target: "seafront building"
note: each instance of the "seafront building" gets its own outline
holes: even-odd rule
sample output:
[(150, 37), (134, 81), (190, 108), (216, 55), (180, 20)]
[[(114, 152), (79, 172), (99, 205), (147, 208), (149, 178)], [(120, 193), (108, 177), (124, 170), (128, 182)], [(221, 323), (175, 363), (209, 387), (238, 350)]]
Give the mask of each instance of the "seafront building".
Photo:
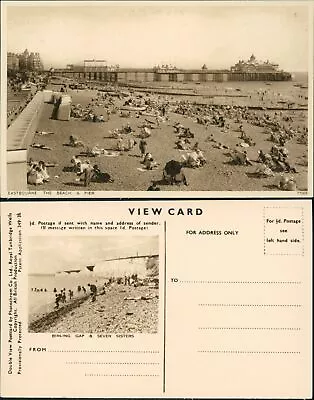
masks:
[(17, 54), (10, 52), (7, 53), (7, 71), (42, 71), (44, 67), (41, 58), (40, 53), (36, 52), (30, 52), (26, 48), (23, 53)]

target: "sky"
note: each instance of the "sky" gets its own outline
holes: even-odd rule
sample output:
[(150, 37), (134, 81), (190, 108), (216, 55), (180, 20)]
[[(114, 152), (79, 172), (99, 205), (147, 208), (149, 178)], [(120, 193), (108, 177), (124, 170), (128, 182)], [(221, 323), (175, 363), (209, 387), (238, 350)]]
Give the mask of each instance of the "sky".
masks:
[(157, 64), (171, 64), (181, 68), (199, 68), (205, 63), (208, 68), (228, 68), (240, 59), (248, 59), (253, 52), (259, 60), (268, 60), (278, 63), (282, 69), (289, 71), (306, 71), (308, 67), (308, 22), (309, 8), (303, 3), (297, 6), (287, 2), (279, 6), (274, 4), (263, 5), (244, 2), (237, 6), (223, 1), (224, 5), (210, 2), (181, 2), (171, 3), (165, 2), (139, 3), (125, 2), (85, 3), (60, 3), (32, 6), (25, 2), (17, 6), (9, 1), (6, 5), (7, 25), (7, 51), (21, 52), (26, 48), (30, 51), (37, 51), (41, 54), (45, 67), (64, 67), (69, 63), (80, 64), (85, 59), (105, 59), (110, 64), (118, 64), (122, 67), (145, 67), (150, 68)]
[(90, 236), (56, 237), (52, 236), (50, 237), (29, 237), (29, 274), (49, 274), (65, 270), (74, 269), (82, 269), (89, 265), (100, 264), (106, 259), (138, 255), (150, 255), (159, 253), (158, 236), (106, 236), (102, 237), (96, 236)]

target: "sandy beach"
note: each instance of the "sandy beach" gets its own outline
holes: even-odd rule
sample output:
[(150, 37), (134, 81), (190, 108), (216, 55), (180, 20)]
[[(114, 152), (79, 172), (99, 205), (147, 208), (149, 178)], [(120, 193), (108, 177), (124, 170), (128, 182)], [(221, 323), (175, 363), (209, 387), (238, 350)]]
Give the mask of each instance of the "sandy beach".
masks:
[[(256, 177), (255, 172), (258, 165), (258, 151), (269, 152), (273, 144), (265, 128), (243, 121), (243, 128), (256, 144), (246, 149), (249, 158), (252, 162), (251, 166), (234, 165), (229, 151), (241, 143), (239, 129), (239, 123), (227, 118), (229, 128), (226, 132), (216, 125), (205, 126), (197, 123), (195, 118), (173, 112), (176, 104), (181, 101), (187, 101), (195, 106), (205, 104), (275, 108), (275, 110), (253, 109), (248, 111), (262, 117), (266, 112), (272, 119), (277, 111), (280, 115), (280, 121), (291, 118), (289, 122), (283, 124), (301, 132), (307, 125), (307, 90), (295, 86), (293, 82), (226, 82), (226, 83), (207, 85), (178, 85), (173, 87), (172, 92), (182, 91), (183, 95), (149, 94), (156, 100), (169, 102), (170, 108), (167, 121), (161, 123), (159, 128), (152, 130), (152, 134), (147, 140), (147, 149), (159, 165), (157, 169), (143, 170), (138, 146), (140, 127), (148, 117), (141, 114), (138, 119), (133, 111), (128, 118), (123, 118), (116, 114), (111, 114), (109, 122), (97, 123), (71, 118), (68, 122), (50, 119), (54, 105), (45, 103), (37, 131), (55, 132), (54, 134), (42, 136), (35, 135), (34, 142), (49, 146), (52, 150), (29, 148), (28, 157), (34, 160), (57, 164), (49, 169), (50, 181), (39, 186), (29, 185), (30, 190), (47, 190), (78, 191), (82, 190), (101, 191), (146, 191), (152, 181), (156, 181), (161, 191), (274, 191), (279, 190), (276, 184), (281, 175), (291, 176), (289, 173), (276, 173), (270, 177)], [(101, 171), (108, 173), (114, 181), (113, 183), (101, 183), (91, 182), (87, 189), (78, 179), (75, 173), (69, 171), (72, 156), (80, 154), (80, 149), (66, 146), (70, 135), (74, 135), (82, 141), (86, 147), (92, 148), (96, 145), (109, 151), (116, 150), (116, 139), (112, 138), (111, 132), (115, 129), (121, 129), (128, 122), (132, 128), (137, 145), (130, 152), (121, 152), (116, 158), (102, 155), (95, 157), (81, 157), (89, 160), (92, 165), (97, 164)], [(193, 143), (197, 141), (208, 163), (199, 169), (183, 168), (190, 186), (165, 185), (162, 181), (162, 174), (165, 163), (171, 160), (182, 161), (185, 152), (178, 150), (175, 145), (177, 138), (173, 126), (177, 122), (190, 129), (194, 136)], [(299, 143), (299, 137), (297, 133), (285, 146), (298, 172), (294, 175), (298, 191), (306, 191), (308, 186), (308, 145)], [(97, 95), (97, 90), (89, 89), (77, 91), (69, 89), (68, 93), (72, 98), (72, 104), (87, 107)], [(105, 114), (106, 110), (99, 105), (92, 109), (97, 115)], [(219, 149), (207, 139), (211, 134), (216, 143), (221, 143), (226, 147)], [(148, 89), (138, 88), (138, 93), (134, 87), (135, 94), (145, 97)], [(114, 98), (114, 105), (119, 109), (125, 100)], [(261, 89), (266, 92), (262, 101), (258, 93)], [(294, 103), (293, 110), (287, 110), (288, 102)], [(168, 88), (161, 87), (158, 91), (164, 91)], [(129, 136), (122, 135), (125, 142)], [(58, 85), (53, 85), (53, 89), (57, 90)]]
[(158, 289), (142, 286), (137, 287), (120, 285), (115, 285), (106, 289), (106, 294), (98, 295), (94, 303), (89, 296), (77, 298), (57, 310), (50, 309), (46, 309), (47, 313), (39, 314), (31, 319), (29, 325), (29, 332), (71, 333), (156, 333), (158, 329), (158, 307), (159, 301)]

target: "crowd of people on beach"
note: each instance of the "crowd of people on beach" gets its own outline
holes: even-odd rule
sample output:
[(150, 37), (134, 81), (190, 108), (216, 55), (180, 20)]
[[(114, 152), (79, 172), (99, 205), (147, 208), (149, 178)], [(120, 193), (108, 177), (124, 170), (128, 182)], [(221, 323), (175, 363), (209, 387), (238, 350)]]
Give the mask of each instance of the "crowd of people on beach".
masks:
[[(95, 302), (98, 295), (105, 295), (111, 286), (117, 285), (132, 286), (137, 287), (135, 286), (143, 285), (143, 280), (138, 277), (138, 274), (134, 273), (130, 274), (126, 274), (118, 277), (112, 276), (107, 279), (101, 284), (96, 280), (95, 283), (87, 283), (86, 287), (83, 285), (78, 285), (75, 290), (71, 288), (63, 288), (58, 290), (55, 286), (52, 291), (54, 295), (54, 309), (58, 310), (61, 307), (67, 304), (71, 303), (72, 300), (83, 297), (90, 298), (91, 302)], [(45, 287), (43, 288), (33, 287), (32, 286), (31, 291), (35, 293), (47, 293), (50, 291)]]
[(18, 72), (9, 74), (7, 78), (7, 91), (8, 103), (13, 102), (16, 104), (12, 107), (13, 106), (8, 107), (7, 114), (7, 128), (9, 128), (12, 123), (17, 117), (26, 107), (31, 101), (37, 92), (44, 89), (48, 81), (48, 78), (46, 74), (40, 74), (36, 72)]

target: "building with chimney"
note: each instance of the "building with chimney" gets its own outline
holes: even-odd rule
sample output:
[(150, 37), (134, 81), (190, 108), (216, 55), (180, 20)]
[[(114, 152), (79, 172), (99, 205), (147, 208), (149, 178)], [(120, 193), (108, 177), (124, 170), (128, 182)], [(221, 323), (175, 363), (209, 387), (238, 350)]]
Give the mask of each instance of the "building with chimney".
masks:
[(19, 69), (19, 58), (17, 54), (10, 52), (8, 52), (7, 55), (7, 70), (10, 71), (18, 71)]
[(20, 54), (8, 53), (8, 61), (7, 66), (8, 64), (8, 71), (9, 69), (9, 65), (11, 70), (12, 70), (11, 66), (16, 65), (16, 61), (14, 61), (17, 57), (18, 61), (18, 68), (15, 70), (24, 71), (39, 71), (43, 70), (43, 64), (39, 53), (37, 52), (30, 52), (26, 48), (23, 53)]

